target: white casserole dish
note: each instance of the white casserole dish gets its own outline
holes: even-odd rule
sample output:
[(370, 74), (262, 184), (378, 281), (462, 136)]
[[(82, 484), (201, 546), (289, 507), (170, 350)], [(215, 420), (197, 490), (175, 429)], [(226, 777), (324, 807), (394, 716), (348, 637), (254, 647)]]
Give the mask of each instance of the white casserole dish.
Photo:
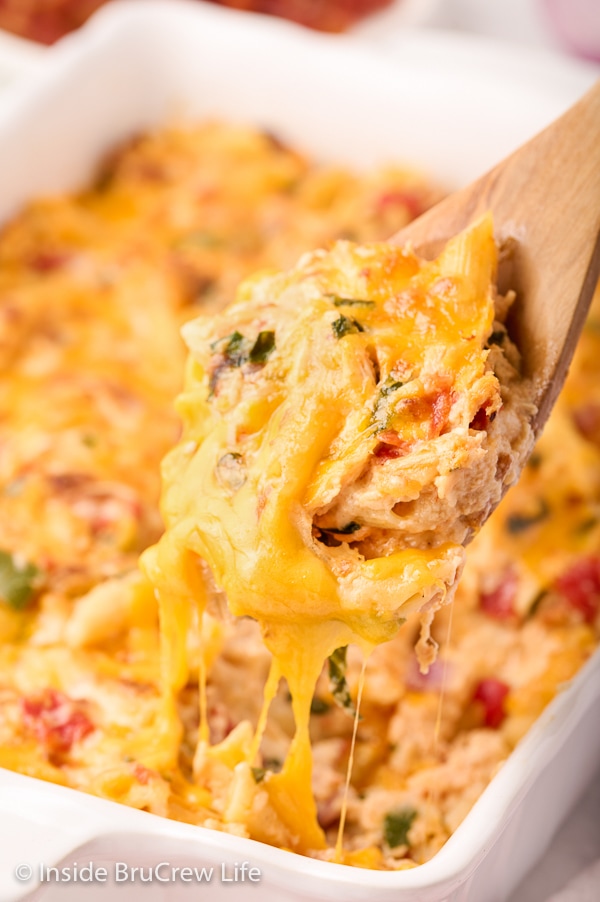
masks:
[[(85, 183), (103, 154), (132, 133), (180, 117), (242, 120), (272, 129), (313, 156), (365, 167), (394, 158), (412, 161), (450, 185), (458, 185), (479, 174), (571, 103), (593, 80), (593, 71), (544, 56), (531, 59), (513, 51), (489, 56), (485, 67), (453, 44), (423, 34), (405, 35), (403, 52), (393, 59), (365, 50), (355, 39), (320, 37), (272, 19), (233, 16), (216, 8), (174, 1), (124, 3), (102, 10), (91, 24), (46, 53), (44, 64), (27, 80), (10, 87), (0, 101), (0, 219), (10, 216), (30, 196), (73, 189)], [(503, 902), (547, 845), (559, 824), (600, 763), (600, 658), (598, 654), (547, 710), (499, 773), (452, 838), (434, 859), (415, 870), (393, 873), (372, 872), (314, 861), (250, 841), (174, 822), (5, 771), (0, 771), (0, 901), (12, 902), (34, 891), (34, 898), (55, 902), (82, 898), (82, 883), (44, 884), (35, 892), (39, 865), (103, 863), (110, 871), (114, 864), (215, 867), (211, 882), (122, 882), (109, 890), (103, 883), (83, 884), (87, 902), (115, 893), (119, 899), (176, 900), (196, 897), (274, 900), (351, 900), (393, 902)], [(261, 870), (260, 883), (222, 881), (221, 867), (244, 861)], [(32, 879), (19, 882), (14, 875), (19, 864), (33, 867)]]
[(31, 69), (34, 64), (43, 56), (44, 48), (32, 42), (0, 30), (0, 88), (19, 75)]

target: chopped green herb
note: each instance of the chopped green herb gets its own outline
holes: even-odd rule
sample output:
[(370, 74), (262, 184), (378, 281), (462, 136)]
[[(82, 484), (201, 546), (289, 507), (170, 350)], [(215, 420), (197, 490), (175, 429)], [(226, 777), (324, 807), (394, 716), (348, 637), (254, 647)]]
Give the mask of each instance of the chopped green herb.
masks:
[(278, 758), (264, 758), (264, 769), (276, 773), (282, 770), (283, 764), (282, 760)]
[(346, 335), (364, 332), (363, 326), (355, 319), (340, 315), (340, 317), (332, 323), (332, 329), (335, 337), (339, 340)]
[(511, 535), (517, 535), (547, 518), (550, 512), (549, 507), (543, 498), (540, 503), (540, 508), (535, 514), (523, 514), (517, 513), (509, 515), (506, 520), (506, 528)]
[(390, 381), (389, 378), (386, 383), (381, 389), (381, 396), (385, 397), (386, 396), (402, 387), (404, 383), (400, 381)]
[(16, 560), (14, 555), (0, 550), (0, 598), (15, 610), (21, 610), (25, 608), (32, 597), (41, 573), (33, 564)]
[(319, 716), (323, 715), (330, 710), (330, 705), (323, 699), (317, 696), (314, 696), (311, 702), (310, 713), (314, 715)]
[(488, 338), (487, 343), (489, 345), (502, 345), (503, 341), (506, 336), (506, 330), (502, 329), (492, 331), (492, 332)]
[(375, 301), (364, 299), (356, 299), (343, 297), (333, 294), (329, 294), (328, 297), (333, 300), (334, 306), (338, 307), (343, 306), (360, 306), (375, 307)]
[(236, 330), (236, 331), (226, 338), (227, 343), (224, 348), (223, 355), (230, 366), (237, 367), (245, 363), (248, 358), (247, 349), (247, 342), (243, 335)]
[(260, 331), (253, 345), (237, 330), (229, 335), (211, 344), (211, 350), (219, 350), (225, 360), (226, 365), (230, 367), (238, 367), (248, 362), (255, 364), (264, 364), (275, 348), (275, 332), (267, 330)]
[(343, 535), (351, 534), (357, 531), (361, 528), (361, 524), (355, 521), (351, 521), (342, 528), (331, 530)]
[(209, 399), (213, 395), (220, 377), (224, 370), (240, 367), (249, 362), (256, 365), (264, 364), (269, 356), (275, 348), (275, 334), (271, 331), (261, 331), (252, 345), (241, 333), (236, 330), (229, 335), (210, 343), (211, 350), (221, 355), (221, 362), (217, 357), (217, 364), (211, 374), (209, 382)]
[(275, 350), (275, 333), (272, 331), (261, 331), (258, 335), (256, 340), (249, 354), (249, 361), (253, 364), (264, 364), (269, 356)]
[(534, 451), (530, 456), (527, 462), (527, 466), (534, 470), (538, 470), (542, 463), (542, 456), (538, 451)]
[(591, 531), (598, 525), (600, 521), (598, 517), (591, 516), (579, 524), (576, 529), (577, 534), (584, 535)]
[(533, 617), (537, 612), (542, 601), (548, 594), (548, 589), (542, 589), (535, 595), (527, 611), (526, 615), (526, 619)]
[(417, 811), (409, 806), (389, 813), (385, 816), (383, 830), (385, 842), (389, 848), (395, 848), (401, 845), (409, 845), (408, 838), (409, 831), (417, 815)]
[(344, 526), (339, 528), (335, 527), (326, 528), (320, 527), (321, 532), (339, 535), (349, 535), (361, 529), (361, 524), (355, 521), (351, 521)]
[(251, 769), (254, 779), (257, 784), (263, 781), (267, 772), (266, 769), (258, 767), (252, 767)]
[(349, 688), (346, 680), (347, 658), (347, 647), (343, 646), (335, 650), (328, 658), (328, 664), (330, 684), (330, 688), (334, 699), (339, 706), (351, 716), (354, 717), (356, 713), (355, 707), (350, 695)]
[(391, 376), (386, 381), (380, 389), (371, 417), (371, 423), (377, 427), (378, 432), (388, 427), (394, 411), (390, 409), (390, 400), (389, 396), (402, 387), (405, 383), (393, 380)]

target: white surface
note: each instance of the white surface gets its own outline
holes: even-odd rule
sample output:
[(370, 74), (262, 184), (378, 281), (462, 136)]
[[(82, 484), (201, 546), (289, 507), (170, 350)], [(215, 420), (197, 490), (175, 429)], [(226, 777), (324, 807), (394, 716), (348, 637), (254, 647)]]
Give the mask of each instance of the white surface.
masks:
[(600, 885), (600, 859), (575, 878), (559, 893), (551, 897), (547, 902), (598, 902), (598, 898)]
[[(600, 857), (600, 772), (598, 772), (572, 813), (561, 827), (544, 856), (539, 860), (514, 893), (509, 902), (548, 902), (550, 896), (558, 902), (597, 902), (600, 898), (600, 876), (598, 861)], [(562, 893), (568, 885), (570, 894), (563, 900)]]
[(397, 0), (390, 6), (361, 20), (350, 30), (351, 35), (377, 41), (393, 31), (397, 31), (406, 27), (426, 27), (436, 22), (439, 18), (447, 0)]
[(548, 19), (544, 6), (544, 0), (446, 0), (434, 11), (432, 19), (434, 25), (455, 28), (459, 30), (485, 35), (516, 43), (555, 49), (559, 49), (560, 44)]
[[(48, 53), (43, 70), (7, 89), (0, 105), (0, 216), (8, 216), (29, 196), (83, 185), (104, 153), (131, 133), (175, 117), (217, 115), (264, 125), (316, 156), (366, 166), (389, 159), (415, 160), (450, 185), (464, 183), (487, 168), (569, 105), (594, 80), (591, 70), (505, 48), (504, 54), (461, 40), (417, 33), (404, 36), (404, 51), (392, 60), (360, 48), (357, 40), (318, 37), (276, 21), (235, 17), (211, 7), (185, 6), (171, 0), (166, 7), (141, 3), (101, 12), (96, 22)], [(432, 861), (415, 870), (396, 874), (367, 872), (304, 859), (262, 845), (168, 821), (18, 775), (0, 771), (0, 900), (18, 899), (32, 884), (20, 884), (11, 876), (16, 864), (97, 859), (162, 861), (179, 856), (188, 865), (247, 859), (264, 870), (260, 887), (236, 886), (236, 900), (333, 900), (399, 902), (504, 902), (549, 841), (557, 826), (600, 762), (600, 656), (595, 659), (567, 691), (558, 698), (498, 775), (451, 840)], [(116, 886), (118, 899), (197, 899), (198, 886)], [(56, 902), (83, 897), (82, 886), (45, 887), (37, 897)], [(202, 887), (203, 899), (232, 898), (231, 887), (217, 882)], [(85, 886), (85, 898), (91, 902), (104, 888)]]
[(35, 64), (43, 58), (44, 49), (30, 42), (26, 41), (0, 30), (0, 88), (15, 78), (30, 71)]

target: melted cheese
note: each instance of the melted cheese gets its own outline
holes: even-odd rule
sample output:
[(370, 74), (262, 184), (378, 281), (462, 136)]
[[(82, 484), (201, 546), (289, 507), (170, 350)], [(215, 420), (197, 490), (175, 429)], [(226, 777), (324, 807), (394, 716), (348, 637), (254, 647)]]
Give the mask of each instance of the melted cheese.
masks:
[[(439, 454), (448, 433), (481, 451), (482, 434), (473, 434), (469, 424), (483, 403), (489, 415), (501, 407), (499, 380), (486, 367), (486, 342), (493, 326), (496, 253), (489, 217), (452, 241), (436, 261), (422, 261), (410, 250), (387, 245), (353, 246), (345, 242), (307, 256), (290, 274), (256, 277), (241, 287), (236, 301), (222, 316), (194, 321), (183, 329), (190, 352), (185, 389), (178, 405), (185, 425), (181, 441), (163, 467), (165, 537), (143, 557), (160, 599), (168, 685), (177, 690), (187, 677), (183, 664), (188, 621), (186, 607), (205, 597), (203, 561), (217, 587), (225, 592), (231, 613), (259, 620), (265, 642), (291, 691), (296, 733), (282, 772), (264, 781), (273, 809), (288, 830), (292, 847), (304, 851), (325, 846), (311, 791), (310, 704), (324, 660), (337, 648), (356, 641), (366, 648), (392, 638), (408, 612), (440, 605), (452, 589), (463, 562), (463, 547), (440, 535), (411, 547), (392, 534), (388, 554), (366, 556), (352, 533), (368, 534), (368, 509), (365, 522), (319, 528), (317, 517), (326, 515), (341, 494), (373, 467), (388, 468), (407, 488), (415, 478), (410, 466), (424, 448)], [(377, 458), (381, 443), (391, 442), (391, 460)], [(334, 548), (320, 540), (332, 533), (337, 536)], [(256, 741), (246, 756), (247, 764), (256, 752)]]
[[(41, 572), (24, 609), (0, 597), (0, 766), (194, 824), (228, 831), (332, 860), (352, 722), (334, 706), (325, 673), (319, 678), (311, 722), (314, 800), (309, 790), (308, 708), (322, 658), (336, 646), (359, 640), (365, 656), (414, 606), (406, 587), (432, 590), (447, 536), (447, 565), (438, 602), (463, 561), (461, 547), (497, 500), (484, 480), (508, 461), (497, 452), (513, 391), (503, 391), (501, 408), (493, 374), (508, 343), (497, 322), (494, 343), (482, 353), (490, 313), (487, 272), (494, 273), (485, 251), (479, 276), (472, 240), (427, 267), (412, 254), (375, 243), (361, 249), (344, 242), (307, 258), (290, 274), (248, 281), (232, 313), (188, 330), (194, 348), (181, 407), (187, 436), (165, 463), (170, 531), (146, 563), (158, 591), (162, 629), (158, 631), (156, 594), (136, 571), (139, 552), (159, 536), (159, 461), (179, 435), (172, 395), (179, 390), (184, 354), (178, 324), (197, 313), (219, 311), (244, 276), (265, 267), (292, 265), (303, 250), (355, 235), (361, 245), (394, 233), (435, 198), (430, 186), (400, 169), (356, 178), (342, 170), (316, 168), (265, 134), (214, 124), (167, 130), (134, 141), (115, 156), (99, 183), (82, 195), (35, 202), (0, 233), (0, 553), (27, 561)], [(428, 679), (414, 673), (413, 646), (419, 623), (410, 620), (390, 641), (375, 648), (368, 659), (341, 860), (362, 867), (412, 867), (434, 855), (538, 713), (596, 647), (600, 625), (596, 612), (600, 559), (599, 297), (583, 336), (563, 393), (529, 467), (473, 543), (454, 605), (452, 642), (439, 650), (445, 666), (443, 690), (435, 669)], [(510, 688), (500, 727), (484, 727), (468, 691), (481, 679), (497, 677)], [(259, 331), (275, 332), (275, 348), (262, 363), (225, 366), (224, 338), (238, 328), (246, 351)], [(418, 810), (408, 849), (387, 847), (383, 827), (387, 814), (405, 806)], [(219, 621), (225, 602), (211, 584), (229, 575), (235, 609), (261, 621), (278, 663), (248, 618)], [(255, 526), (260, 553), (233, 579)], [(422, 366), (419, 341), (439, 339), (441, 351)], [(483, 302), (478, 314), (462, 283), (481, 281)], [(354, 697), (361, 655), (348, 652), (348, 681)], [(286, 688), (291, 688), (297, 735), (281, 773), (277, 773), (295, 728)], [(456, 390), (456, 366), (478, 378)], [(350, 323), (334, 342), (333, 324), (343, 315)], [(214, 516), (225, 510), (222, 550)], [(447, 609), (439, 612), (434, 634), (443, 636)], [(413, 333), (394, 330), (405, 314)], [(444, 695), (443, 717), (436, 730), (440, 689)], [(201, 536), (187, 531), (199, 513)]]

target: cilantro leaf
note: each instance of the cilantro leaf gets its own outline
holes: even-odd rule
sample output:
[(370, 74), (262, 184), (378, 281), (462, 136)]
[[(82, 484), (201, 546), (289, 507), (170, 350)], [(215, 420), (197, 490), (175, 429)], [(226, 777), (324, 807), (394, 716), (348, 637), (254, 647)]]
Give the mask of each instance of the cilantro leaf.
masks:
[(13, 554), (0, 550), (0, 599), (4, 600), (12, 609), (19, 611), (26, 607), (33, 595), (40, 573), (37, 567), (31, 563), (18, 561)]
[(311, 702), (310, 713), (313, 715), (320, 716), (326, 714), (330, 709), (330, 705), (323, 699), (318, 696), (314, 696)]
[(401, 845), (409, 845), (408, 840), (408, 833), (417, 815), (417, 811), (409, 807), (405, 807), (388, 813), (384, 819), (383, 831), (385, 842), (389, 848), (395, 848)]
[(227, 343), (223, 351), (223, 355), (230, 366), (237, 367), (245, 363), (248, 358), (246, 346), (247, 342), (243, 335), (236, 330), (226, 339)]
[(339, 706), (351, 716), (354, 717), (356, 713), (356, 709), (350, 695), (349, 688), (346, 680), (347, 660), (347, 647), (345, 646), (337, 649), (328, 657), (328, 665), (330, 684), (330, 689), (334, 699)]
[(506, 520), (506, 528), (511, 535), (516, 535), (522, 533), (532, 526), (544, 520), (549, 516), (550, 512), (548, 504), (542, 499), (540, 502), (540, 506), (537, 512), (530, 514), (514, 513), (509, 515)]
[(349, 334), (353, 334), (365, 331), (363, 326), (355, 319), (340, 315), (340, 317), (332, 323), (332, 328), (334, 335), (338, 340)]
[(346, 306), (362, 306), (373, 307), (375, 306), (375, 302), (371, 300), (363, 299), (342, 297), (334, 294), (327, 295), (333, 302), (335, 307)]
[(249, 353), (249, 361), (253, 364), (264, 364), (275, 348), (275, 333), (272, 331), (260, 331), (253, 346)]

